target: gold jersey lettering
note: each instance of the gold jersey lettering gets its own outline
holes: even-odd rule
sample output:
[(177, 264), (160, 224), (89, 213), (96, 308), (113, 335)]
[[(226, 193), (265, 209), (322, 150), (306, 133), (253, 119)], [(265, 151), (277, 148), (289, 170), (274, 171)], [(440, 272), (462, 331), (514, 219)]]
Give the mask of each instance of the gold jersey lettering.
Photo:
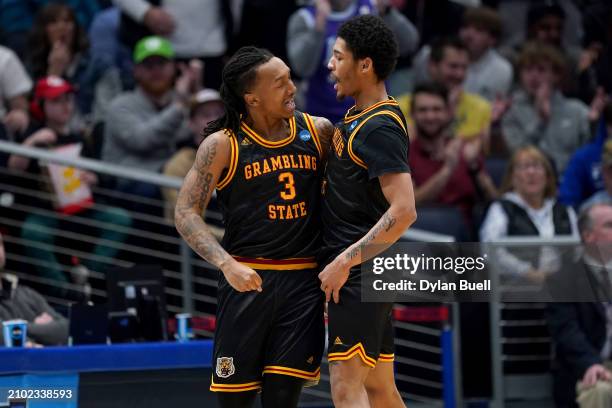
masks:
[(279, 156), (275, 156), (277, 157), (273, 157), (270, 159), (272, 164), (272, 171), (276, 171), (279, 169), (283, 169), (281, 162), (281, 157)]
[(268, 218), (271, 220), (291, 220), (301, 218), (307, 216), (307, 211), (306, 202), (302, 201), (294, 204), (282, 205), (276, 205), (272, 204), (268, 205)]
[(267, 173), (271, 172), (270, 165), (269, 167), (268, 161), (269, 160), (265, 159), (263, 161), (263, 174), (267, 174)]
[(256, 162), (252, 164), (253, 168), (253, 177), (256, 177), (261, 175), (262, 174), (260, 170), (260, 163)]
[(282, 159), (283, 163), (285, 169), (291, 168), (291, 164), (288, 156), (286, 155), (282, 155)]

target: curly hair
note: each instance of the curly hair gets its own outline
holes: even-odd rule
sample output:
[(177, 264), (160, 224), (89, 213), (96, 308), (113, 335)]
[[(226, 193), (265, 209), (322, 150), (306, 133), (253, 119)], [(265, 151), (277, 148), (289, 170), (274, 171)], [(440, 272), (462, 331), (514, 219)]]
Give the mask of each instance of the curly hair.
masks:
[(228, 129), (234, 132), (239, 131), (241, 116), (248, 112), (244, 100), (244, 95), (254, 84), (256, 77), (257, 69), (260, 65), (264, 64), (274, 57), (272, 53), (267, 50), (251, 46), (247, 46), (239, 49), (230, 59), (225, 66), (222, 73), (222, 82), (220, 90), (220, 94), (224, 105), (225, 111), (224, 115), (220, 118), (209, 123), (203, 132), (204, 137), (223, 129)]
[(34, 78), (39, 78), (47, 75), (48, 65), (48, 56), (53, 45), (50, 42), (46, 30), (48, 25), (56, 21), (65, 13), (74, 24), (74, 37), (71, 46), (71, 54), (75, 55), (84, 51), (90, 46), (84, 28), (80, 26), (73, 9), (64, 4), (52, 2), (43, 7), (36, 16), (36, 19), (28, 38), (29, 48), (29, 56), (28, 60), (31, 72)]
[(338, 32), (338, 37), (344, 40), (355, 59), (363, 59), (368, 57), (372, 59), (375, 74), (380, 81), (386, 80), (395, 68), (399, 53), (397, 41), (395, 35), (379, 16), (368, 15), (364, 15), (353, 18), (342, 24)]
[(556, 74), (561, 75), (566, 74), (567, 66), (566, 62), (562, 54), (554, 47), (548, 44), (536, 41), (530, 41), (525, 43), (516, 63), (519, 70), (521, 70), (526, 66), (538, 64), (549, 63)]

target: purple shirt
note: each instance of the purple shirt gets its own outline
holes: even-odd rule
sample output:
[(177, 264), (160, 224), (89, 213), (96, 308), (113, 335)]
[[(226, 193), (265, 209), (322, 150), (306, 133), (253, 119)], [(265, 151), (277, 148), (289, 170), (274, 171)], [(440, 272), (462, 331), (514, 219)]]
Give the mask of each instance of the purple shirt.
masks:
[[(319, 57), (319, 65), (313, 76), (309, 78), (308, 89), (306, 95), (306, 111), (312, 115), (325, 117), (335, 123), (343, 118), (346, 112), (355, 102), (350, 98), (346, 98), (342, 101), (337, 100), (333, 82), (330, 77), (330, 72), (327, 65), (332, 53), (338, 30), (343, 23), (356, 16), (377, 13), (373, 0), (355, 0), (346, 10), (339, 12), (332, 12), (328, 17), (325, 29), (325, 46), (322, 53)], [(306, 19), (313, 21), (316, 15), (316, 10), (314, 6), (309, 6), (302, 9), (307, 15)]]

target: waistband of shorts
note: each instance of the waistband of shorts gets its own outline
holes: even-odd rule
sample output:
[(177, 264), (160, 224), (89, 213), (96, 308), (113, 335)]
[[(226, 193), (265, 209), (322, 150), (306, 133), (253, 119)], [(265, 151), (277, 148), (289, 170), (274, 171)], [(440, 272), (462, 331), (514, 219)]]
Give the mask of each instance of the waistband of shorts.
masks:
[(266, 270), (301, 270), (317, 268), (318, 265), (316, 261), (315, 257), (278, 259), (259, 258), (242, 257), (233, 255), (232, 257), (237, 261), (253, 269)]

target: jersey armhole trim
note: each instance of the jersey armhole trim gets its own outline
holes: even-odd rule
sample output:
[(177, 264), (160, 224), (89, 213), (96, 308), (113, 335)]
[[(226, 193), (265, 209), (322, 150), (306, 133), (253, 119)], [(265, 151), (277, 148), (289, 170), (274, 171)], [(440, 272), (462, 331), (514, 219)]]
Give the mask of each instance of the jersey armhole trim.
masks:
[(351, 134), (348, 140), (348, 145), (347, 150), (350, 157), (356, 164), (362, 167), (367, 170), (367, 166), (365, 162), (356, 155), (353, 149), (353, 141), (358, 132), (365, 123), (372, 118), (376, 116), (383, 115), (387, 115), (392, 117), (401, 127), (407, 136), (407, 130), (400, 117), (395, 113), (389, 110), (385, 110), (383, 111), (376, 112), (366, 118), (360, 123), (357, 126)]
[(309, 130), (311, 134), (315, 145), (317, 149), (319, 154), (319, 158), (322, 158), (322, 149), (318, 133), (315, 125), (313, 120), (311, 116), (305, 113), (303, 113), (305, 121)]
[(237, 168), (238, 160), (238, 143), (235, 134), (232, 133), (230, 137), (230, 165), (228, 169), (227, 173), (224, 178), (217, 183), (216, 189), (220, 190), (227, 186), (230, 183), (234, 176)]

